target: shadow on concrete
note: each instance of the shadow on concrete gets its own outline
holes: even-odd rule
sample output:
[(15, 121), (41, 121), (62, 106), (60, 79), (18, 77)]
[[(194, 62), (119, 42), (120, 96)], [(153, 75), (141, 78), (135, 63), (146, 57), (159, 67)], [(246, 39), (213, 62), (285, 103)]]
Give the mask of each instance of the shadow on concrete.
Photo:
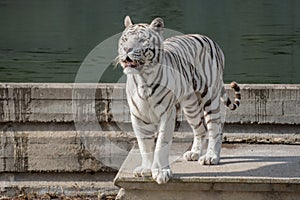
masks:
[(212, 172), (213, 170), (206, 171), (202, 172), (184, 173), (178, 173), (174, 176), (195, 176), (199, 177), (203, 176), (208, 177), (222, 177), (226, 176), (235, 177), (255, 177), (278, 178), (300, 178), (300, 156), (280, 156), (276, 157), (270, 156), (225, 156), (221, 158), (221, 163), (217, 167), (213, 166), (205, 166), (198, 169), (204, 169), (207, 167), (213, 169), (214, 167), (216, 172)]

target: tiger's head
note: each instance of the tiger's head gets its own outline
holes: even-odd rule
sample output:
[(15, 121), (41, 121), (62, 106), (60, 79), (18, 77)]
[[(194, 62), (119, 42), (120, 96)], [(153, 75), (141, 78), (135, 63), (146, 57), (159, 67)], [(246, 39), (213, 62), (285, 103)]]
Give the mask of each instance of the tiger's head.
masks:
[(144, 71), (152, 70), (150, 68), (159, 63), (161, 59), (161, 56), (163, 40), (162, 34), (164, 25), (163, 19), (159, 18), (154, 19), (150, 24), (141, 23), (137, 24), (133, 24), (129, 16), (126, 16), (124, 21), (125, 29), (122, 34), (119, 40), (118, 51), (118, 62), (122, 65), (124, 74), (136, 74), (141, 73)]

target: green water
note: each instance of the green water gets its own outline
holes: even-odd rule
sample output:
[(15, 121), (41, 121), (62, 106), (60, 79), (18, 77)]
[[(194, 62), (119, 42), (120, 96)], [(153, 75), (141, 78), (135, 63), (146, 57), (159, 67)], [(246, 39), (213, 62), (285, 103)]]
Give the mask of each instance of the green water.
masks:
[[(12, 1), (6, 0), (0, 0), (0, 82), (74, 82), (81, 63), (93, 48), (111, 36), (121, 32), (123, 28), (123, 20), (125, 15), (130, 15), (134, 22), (149, 22), (154, 18), (160, 15), (165, 21), (165, 27), (185, 33), (199, 33), (209, 36), (219, 44), (225, 53), (226, 63), (224, 78), (226, 82), (234, 80), (240, 83), (300, 83), (300, 0), (226, 0), (195, 1), (163, 0), (157, 1), (151, 0), (143, 1), (123, 0), (96, 1), (62, 0), (16, 0)], [(103, 82), (117, 82), (122, 75), (121, 69), (110, 66), (101, 80)], [(108, 67), (99, 65), (99, 68)]]

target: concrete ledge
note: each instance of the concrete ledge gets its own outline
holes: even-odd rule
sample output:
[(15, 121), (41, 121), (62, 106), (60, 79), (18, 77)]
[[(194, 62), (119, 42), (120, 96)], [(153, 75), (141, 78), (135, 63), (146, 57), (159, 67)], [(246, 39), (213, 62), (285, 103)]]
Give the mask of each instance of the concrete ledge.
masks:
[(56, 198), (67, 196), (68, 197), (82, 197), (85, 199), (87, 198), (98, 199), (99, 195), (115, 195), (119, 189), (113, 185), (113, 179), (116, 173), (97, 173), (93, 174), (85, 173), (21, 173), (17, 174), (13, 173), (0, 173), (0, 198), (9, 199), (13, 197), (23, 196), (29, 199), (42, 199), (41, 197), (44, 195), (48, 195), (49, 197)]
[[(129, 111), (126, 99), (124, 84), (66, 84), (48, 83), (44, 84), (36, 83), (2, 83), (0, 86), (0, 122), (97, 122), (109, 122), (130, 123)], [(226, 123), (249, 123), (272, 124), (300, 124), (300, 118), (298, 117), (300, 112), (300, 85), (267, 85), (241, 84), (242, 102), (241, 107), (235, 112), (227, 111)], [(228, 85), (225, 85), (229, 94), (233, 95), (233, 91), (230, 90)], [(185, 121), (181, 117), (177, 119)]]
[[(125, 199), (199, 199), (243, 199), (247, 200), (254, 199), (260, 200), (261, 199), (298, 199), (300, 194), (300, 165), (299, 161), (300, 157), (300, 146), (274, 145), (254, 145), (236, 144), (234, 145), (228, 144), (223, 146), (220, 165), (214, 166), (202, 166), (196, 162), (189, 162), (183, 161), (179, 155), (173, 154), (171, 157), (172, 162), (171, 167), (175, 177), (168, 183), (164, 185), (159, 185), (150, 178), (138, 178), (133, 176), (133, 169), (140, 164), (140, 156), (137, 149), (132, 150), (123, 165), (115, 179), (115, 184), (124, 189), (118, 198)], [(174, 149), (183, 148), (178, 143)], [(180, 159), (173, 159), (176, 157)]]

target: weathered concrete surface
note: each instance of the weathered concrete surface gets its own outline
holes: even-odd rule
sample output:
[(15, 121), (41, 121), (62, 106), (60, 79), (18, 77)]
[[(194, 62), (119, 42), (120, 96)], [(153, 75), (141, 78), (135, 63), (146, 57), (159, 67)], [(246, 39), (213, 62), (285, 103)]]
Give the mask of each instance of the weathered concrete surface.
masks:
[(266, 85), (268, 84), (254, 85), (250, 84), (248, 85), (241, 85), (242, 102), (240, 108), (234, 112), (227, 112), (226, 118), (226, 122), (235, 123), (244, 123), (277, 124), (299, 124), (300, 120), (299, 114), (300, 112), (300, 85)]
[[(132, 131), (124, 87), (124, 84), (68, 84), (46, 83), (1, 83), (0, 88), (0, 172), (76, 172), (91, 171), (96, 172), (103, 171), (110, 172), (119, 169), (135, 141), (135, 137)], [(300, 130), (300, 85), (241, 85), (242, 99), (241, 107), (235, 112), (228, 111), (226, 117), (226, 123), (224, 127), (224, 142), (269, 143), (278, 143), (299, 144)], [(175, 141), (180, 141), (190, 145), (192, 138), (189, 126), (179, 114), (176, 126)], [(231, 96), (233, 91), (228, 90)]]
[[(72, 197), (86, 197), (86, 199), (100, 199), (99, 196), (104, 194), (107, 195), (113, 195), (117, 193), (118, 189), (117, 187), (113, 185), (113, 179), (116, 173), (96, 173), (94, 174), (84, 173), (19, 173), (0, 173), (0, 199), (10, 199), (13, 197), (25, 196), (29, 199), (41, 199), (39, 198), (33, 198), (36, 196), (40, 197), (46, 194), (52, 197), (59, 197), (63, 196)], [(56, 199), (61, 199), (59, 198), (53, 198)]]
[[(214, 166), (203, 166), (196, 162), (188, 162), (183, 160), (181, 156), (175, 153), (171, 156), (170, 160), (173, 160), (171, 166), (174, 176), (172, 180), (164, 185), (159, 185), (150, 178), (138, 178), (133, 176), (133, 171), (136, 166), (140, 165), (140, 155), (137, 149), (132, 150), (123, 165), (115, 179), (115, 184), (125, 190), (125, 194), (119, 195), (120, 199), (166, 199), (206, 199), (210, 200), (221, 199), (239, 200), (242, 199), (246, 200), (250, 199), (263, 200), (286, 199), (293, 200), (299, 199), (300, 193), (300, 145), (293, 146), (289, 145), (264, 145), (228, 144), (223, 146), (220, 165)], [(181, 144), (177, 144), (172, 148), (177, 150), (184, 148)]]
[[(105, 132), (92, 131), (83, 133), (70, 130), (63, 132), (70, 126), (53, 124), (51, 126), (42, 128), (38, 131), (30, 131), (23, 127), (21, 132), (5, 132), (6, 135), (0, 135), (1, 139), (0, 160), (0, 190), (4, 196), (15, 196), (20, 193), (31, 194), (50, 194), (74, 196), (75, 194), (93, 196), (98, 191), (107, 193), (107, 191), (115, 194), (117, 190), (112, 183), (113, 176), (109, 182), (93, 178), (102, 176), (120, 168), (135, 140), (133, 133), (129, 132), (103, 131)], [(300, 135), (282, 134), (258, 134), (252, 135), (235, 133), (231, 134), (225, 133), (224, 142), (229, 142), (256, 143), (261, 141), (261, 143), (284, 143), (286, 142), (295, 144), (300, 142)], [(174, 146), (175, 148), (179, 142), (185, 149), (177, 149), (173, 154), (182, 155), (188, 149), (192, 142), (192, 133), (187, 133), (175, 132)], [(115, 146), (128, 151), (119, 151)], [(22, 175), (27, 172), (30, 172), (30, 176)], [(91, 176), (88, 174), (96, 172), (96, 174)], [(108, 137), (109, 141), (102, 139)], [(84, 145), (87, 141), (88, 145)]]
[[(115, 122), (126, 123), (130, 122), (128, 107), (126, 101), (125, 88), (124, 84), (70, 84), (46, 83), (42, 84), (38, 83), (2, 83), (0, 86), (0, 122), (97, 122)], [(300, 124), (300, 85), (267, 85), (241, 84), (242, 104), (240, 108), (235, 112), (227, 111), (226, 123), (249, 123), (272, 124)], [(226, 86), (229, 94), (233, 95), (233, 92)]]
[[(135, 138), (131, 128), (129, 110), (126, 99), (124, 84), (73, 84), (41, 83), (0, 83), (0, 191), (18, 191), (33, 188), (38, 191), (38, 184), (41, 190), (47, 186), (54, 191), (59, 190), (58, 184), (64, 185), (63, 181), (56, 181), (59, 175), (70, 173), (70, 177), (83, 172), (110, 173), (118, 170), (135, 142)], [(235, 112), (227, 111), (226, 116), (226, 123), (224, 127), (224, 142), (229, 143), (239, 142), (244, 143), (255, 143), (300, 144), (300, 85), (241, 85), (242, 99), (241, 107)], [(180, 155), (191, 145), (192, 135), (184, 118), (179, 114), (174, 137), (174, 142), (183, 145), (185, 149), (176, 150), (174, 154)], [(34, 177), (41, 176), (38, 182), (26, 180), (27, 175), (21, 180), (17, 178), (11, 182), (3, 180), (12, 174), (16, 177), (29, 172)], [(89, 180), (93, 184), (93, 178), (78, 183), (80, 187), (73, 190), (94, 191), (92, 187), (99, 188), (103, 181), (99, 180), (99, 187), (88, 184)], [(53, 173), (52, 186), (41, 173)], [(75, 184), (76, 180), (69, 180), (70, 185)], [(229, 94), (233, 95), (232, 91), (227, 87)], [(72, 188), (66, 185), (65, 191)]]
[(108, 172), (117, 171), (123, 162), (132, 146), (131, 137), (134, 141), (134, 137), (126, 133), (118, 132), (81, 131), (10, 131), (7, 130), (0, 135), (0, 172), (47, 172), (51, 171), (62, 172), (94, 172), (103, 171)]
[[(59, 124), (54, 128), (56, 124), (52, 124), (47, 130), (19, 130), (17, 131), (9, 128), (0, 134), (0, 172), (108, 172), (117, 171), (121, 166), (136, 140), (133, 132), (111, 131), (85, 131), (61, 130), (66, 127), (59, 128)], [(224, 133), (224, 143), (251, 143), (292, 144), (300, 144), (300, 134), (258, 134)], [(174, 143), (181, 143), (185, 145), (186, 149), (181, 151), (181, 155), (192, 144), (193, 136), (192, 132), (174, 132)]]

